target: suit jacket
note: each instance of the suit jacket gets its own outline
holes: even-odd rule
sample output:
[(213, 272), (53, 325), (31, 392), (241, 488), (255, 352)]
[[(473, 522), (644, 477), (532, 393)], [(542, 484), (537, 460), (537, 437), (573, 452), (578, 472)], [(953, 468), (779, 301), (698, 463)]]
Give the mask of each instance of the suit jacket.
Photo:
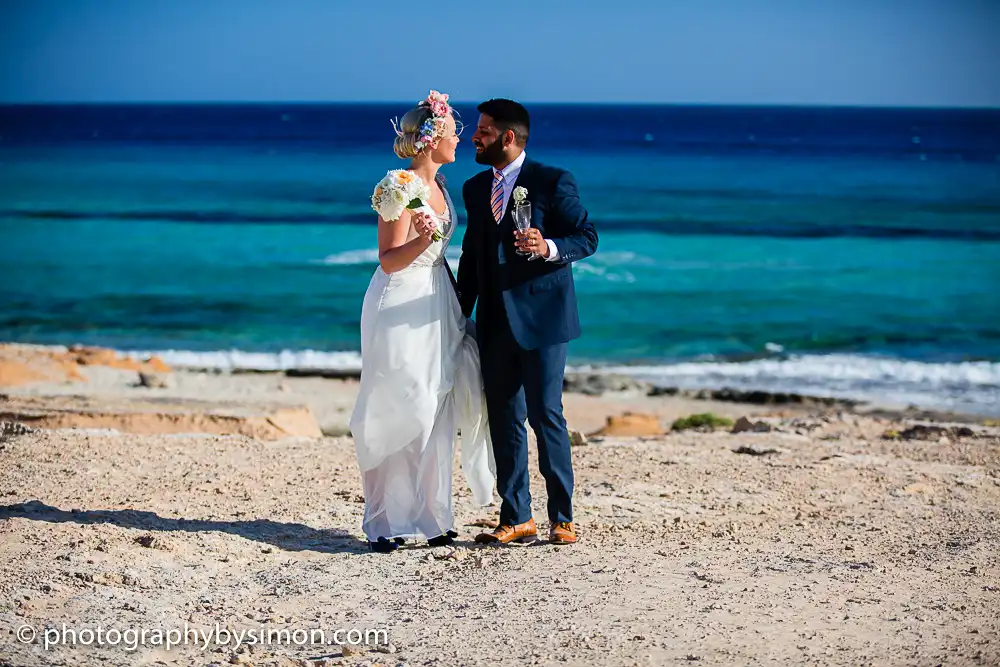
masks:
[(570, 341), (581, 335), (571, 263), (592, 255), (597, 249), (598, 235), (580, 201), (575, 180), (569, 172), (526, 158), (514, 186), (527, 188), (532, 211), (531, 225), (555, 243), (560, 258), (552, 262), (542, 260), (530, 261), (516, 254), (511, 202), (500, 222), (496, 222), (490, 206), (493, 178), (492, 168), (481, 172), (464, 183), (463, 197), (467, 215), (467, 225), (457, 279), (460, 305), (466, 317), (471, 317), (475, 304), (478, 335), (481, 341), (487, 338), (504, 314), (496, 307), (498, 291), (506, 313), (507, 324), (519, 346), (529, 350)]

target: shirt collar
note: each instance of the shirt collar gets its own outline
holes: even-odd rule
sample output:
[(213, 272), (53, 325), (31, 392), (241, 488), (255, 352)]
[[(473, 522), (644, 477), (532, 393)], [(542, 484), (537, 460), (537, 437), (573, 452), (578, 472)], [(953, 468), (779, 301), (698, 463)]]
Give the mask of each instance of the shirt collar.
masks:
[(501, 170), (493, 169), (494, 177), (498, 172), (502, 173), (504, 179), (509, 180), (510, 176), (521, 169), (526, 157), (526, 151), (522, 151), (518, 157), (513, 161)]

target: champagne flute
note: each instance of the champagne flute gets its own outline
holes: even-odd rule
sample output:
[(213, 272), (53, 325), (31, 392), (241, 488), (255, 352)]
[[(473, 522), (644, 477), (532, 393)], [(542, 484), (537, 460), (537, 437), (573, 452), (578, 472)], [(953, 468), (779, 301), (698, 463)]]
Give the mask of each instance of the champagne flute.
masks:
[[(524, 203), (522, 204), (516, 204), (513, 211), (513, 217), (517, 230), (523, 234), (531, 227), (531, 209), (530, 204)], [(529, 261), (537, 259), (539, 256), (532, 252), (526, 252), (516, 248), (517, 255), (528, 256)]]

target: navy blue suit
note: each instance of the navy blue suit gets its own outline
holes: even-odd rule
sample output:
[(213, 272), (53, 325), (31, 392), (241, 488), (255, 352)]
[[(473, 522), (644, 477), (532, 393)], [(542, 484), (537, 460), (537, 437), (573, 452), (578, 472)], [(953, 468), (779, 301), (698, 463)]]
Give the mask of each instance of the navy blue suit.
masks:
[(562, 389), (568, 343), (581, 335), (571, 263), (594, 254), (599, 243), (596, 231), (580, 201), (575, 180), (570, 173), (526, 158), (514, 185), (526, 188), (532, 211), (532, 226), (555, 243), (560, 259), (530, 261), (516, 254), (511, 201), (498, 224), (490, 208), (493, 169), (481, 172), (464, 183), (463, 194), (468, 220), (457, 277), (458, 294), (464, 315), (471, 317), (475, 305), (476, 325), (493, 447), (496, 461), (498, 491), (502, 499), (501, 524), (524, 524), (531, 516), (531, 501), (528, 483), (526, 417), (536, 435), (539, 449), (539, 468), (547, 484), (549, 521), (572, 521), (573, 474), (568, 433), (562, 411)]

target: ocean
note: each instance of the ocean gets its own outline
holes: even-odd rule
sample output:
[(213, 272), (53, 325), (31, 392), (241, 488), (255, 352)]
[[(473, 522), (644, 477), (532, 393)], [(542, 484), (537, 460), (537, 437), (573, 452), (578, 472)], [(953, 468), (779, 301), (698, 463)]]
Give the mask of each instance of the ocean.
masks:
[[(786, 391), (1000, 415), (1000, 110), (869, 109), (865, 108), (529, 105), (533, 121), (528, 153), (535, 159), (572, 170), (601, 239), (597, 255), (574, 266), (584, 335), (569, 346), (572, 367), (617, 370), (668, 386)], [(375, 220), (369, 201), (372, 187), (390, 169), (406, 165), (392, 154), (392, 119), (409, 108), (404, 104), (110, 105), (0, 106), (0, 341), (63, 345), (102, 345), (138, 354), (155, 352), (176, 365), (227, 368), (358, 368), (361, 299), (377, 261)], [(441, 170), (459, 201), (462, 181), (477, 172), (468, 128), (454, 163)], [(469, 126), (477, 120), (474, 104), (456, 106)], [(458, 229), (448, 256), (456, 265), (464, 226)]]

